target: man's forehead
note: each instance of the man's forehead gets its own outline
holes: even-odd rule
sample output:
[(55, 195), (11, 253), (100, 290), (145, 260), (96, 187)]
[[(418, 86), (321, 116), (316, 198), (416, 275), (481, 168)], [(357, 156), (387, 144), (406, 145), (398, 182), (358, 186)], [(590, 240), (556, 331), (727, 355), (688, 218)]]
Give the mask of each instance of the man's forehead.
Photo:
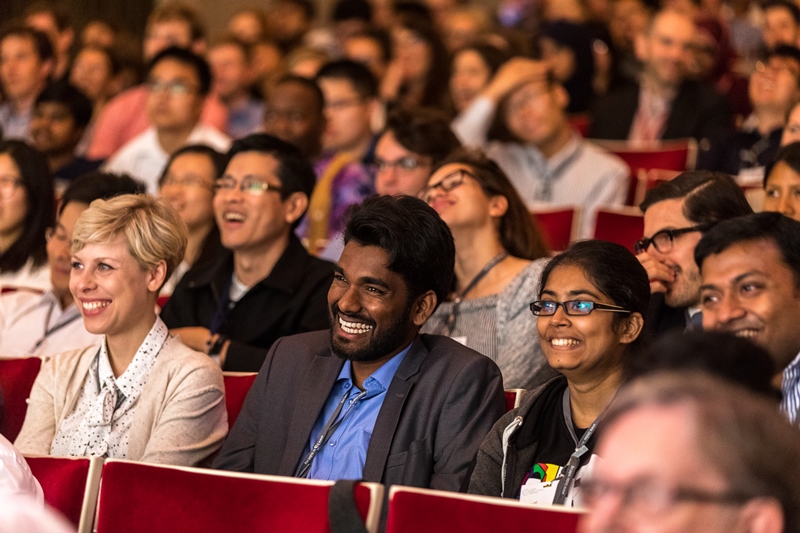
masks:
[(701, 273), (704, 278), (704, 282), (711, 276), (717, 274), (726, 275), (730, 278), (737, 279), (749, 272), (756, 273), (774, 279), (786, 279), (788, 291), (794, 284), (794, 274), (792, 269), (785, 261), (776, 243), (771, 239), (759, 239), (735, 242), (717, 254), (712, 254), (706, 257), (701, 266)]

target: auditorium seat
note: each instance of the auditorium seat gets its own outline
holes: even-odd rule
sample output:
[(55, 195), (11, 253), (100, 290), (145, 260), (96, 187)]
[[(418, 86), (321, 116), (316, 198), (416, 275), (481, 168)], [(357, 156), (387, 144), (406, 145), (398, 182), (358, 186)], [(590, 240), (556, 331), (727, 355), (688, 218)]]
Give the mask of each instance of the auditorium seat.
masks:
[(648, 170), (640, 169), (638, 173), (636, 195), (632, 205), (636, 206), (640, 205), (644, 198), (647, 191), (663, 183), (670, 181), (680, 174), (680, 171), (675, 170), (657, 169), (650, 169)]
[(506, 411), (510, 411), (519, 406), (523, 394), (526, 392), (525, 389), (516, 388), (516, 389), (505, 389)]
[(592, 238), (616, 243), (626, 247), (634, 253), (634, 243), (642, 238), (644, 229), (643, 216), (639, 208), (626, 206), (607, 206), (597, 210)]
[(387, 533), (447, 533), (451, 532), (468, 533), (575, 533), (582, 511), (561, 507), (547, 507), (524, 504), (514, 500), (397, 486), (390, 488)]
[[(323, 533), (330, 531), (328, 512), (328, 498), (333, 482), (218, 471), (195, 468), (156, 465), (117, 460), (107, 460), (104, 465), (98, 501), (96, 533), (163, 533), (179, 531), (203, 532), (240, 531), (261, 531)], [(377, 531), (384, 486), (373, 483), (359, 483), (355, 491), (356, 506), (370, 533)]]
[(576, 237), (580, 221), (580, 209), (576, 206), (551, 206), (543, 205), (531, 210), (532, 218), (542, 234), (547, 246), (554, 252), (564, 251)]
[(41, 485), (46, 503), (66, 517), (77, 529), (78, 533), (90, 533), (92, 529), (103, 461), (103, 457), (63, 457), (27, 456), (25, 458), (33, 474)]
[(223, 372), (224, 385), (225, 389), (225, 398), (228, 421), (229, 428), (232, 427), (242, 408), (245, 399), (257, 375), (255, 372)]
[(568, 121), (573, 130), (579, 135), (584, 138), (586, 137), (588, 132), (591, 125), (591, 116), (587, 113), (582, 113), (578, 114), (573, 114), (568, 116)]
[(27, 400), (41, 365), (41, 359), (37, 357), (28, 357), (24, 358), (18, 358), (0, 359), (0, 393), (2, 397), (2, 419), (0, 419), (0, 431), (11, 443), (15, 440), (22, 427), (27, 409)]

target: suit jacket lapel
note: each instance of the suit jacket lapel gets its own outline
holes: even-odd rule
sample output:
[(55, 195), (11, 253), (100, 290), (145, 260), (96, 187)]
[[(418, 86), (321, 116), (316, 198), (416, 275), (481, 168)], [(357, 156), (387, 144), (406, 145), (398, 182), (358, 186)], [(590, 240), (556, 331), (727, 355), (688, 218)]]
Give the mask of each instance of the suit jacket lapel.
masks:
[(295, 385), (300, 392), (294, 409), (278, 474), (283, 475), (293, 476), (302, 454), (308, 444), (311, 432), (316, 421), (325, 404), (329, 394), (345, 361), (330, 354), (328, 346), (323, 351), (315, 356), (302, 382)]
[(396, 372), (390, 385), (375, 424), (368, 448), (362, 478), (367, 481), (380, 482), (382, 478), (388, 456), (404, 405), (414, 384), (421, 364), (429, 353), (417, 335), (411, 348)]

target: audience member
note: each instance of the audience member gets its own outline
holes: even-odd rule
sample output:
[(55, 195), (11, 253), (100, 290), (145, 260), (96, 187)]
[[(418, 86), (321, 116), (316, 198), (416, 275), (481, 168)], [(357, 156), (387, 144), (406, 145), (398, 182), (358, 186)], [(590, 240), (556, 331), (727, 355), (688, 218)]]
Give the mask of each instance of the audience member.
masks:
[(787, 115), (800, 95), (800, 49), (793, 47), (781, 45), (770, 52), (763, 62), (758, 62), (749, 80), (749, 96), (753, 111), (736, 132), (730, 131), (711, 140), (710, 150), (700, 152), (698, 168), (721, 171), (736, 176), (738, 181), (743, 184), (761, 183), (764, 178), (764, 168), (774, 157), (779, 147)]
[(744, 338), (718, 331), (692, 331), (681, 335), (666, 335), (661, 337), (636, 357), (626, 360), (626, 381), (658, 372), (669, 371), (681, 372), (685, 371), (704, 372), (744, 387), (755, 393), (765, 396), (776, 401), (780, 399), (780, 393), (772, 382), (775, 375), (775, 364), (766, 349)]
[(721, 330), (750, 339), (766, 348), (774, 359), (776, 368), (783, 376), (781, 387), (783, 394), (781, 409), (793, 423), (797, 423), (800, 405), (800, 331), (796, 326), (800, 317), (800, 223), (778, 213), (758, 213), (721, 222), (707, 232), (695, 249), (695, 259), (702, 272), (701, 298), (704, 328)]
[(340, 57), (344, 56), (344, 44), (349, 37), (367, 31), (370, 27), (372, 15), (372, 4), (367, 0), (337, 0), (334, 4), (330, 16), (330, 21), (327, 28), (318, 28), (310, 32), (306, 37), (306, 42), (309, 46), (327, 49), (333, 56)]
[(332, 59), (329, 53), (321, 49), (306, 47), (297, 47), (285, 56), (285, 66), (288, 73), (294, 75), (312, 79), (316, 77), (320, 69)]
[(55, 178), (57, 187), (62, 187), (79, 176), (97, 170), (103, 161), (92, 161), (76, 154), (76, 150), (89, 124), (92, 114), (92, 102), (76, 88), (65, 81), (60, 81), (49, 86), (37, 97), (30, 126), (30, 135), (34, 147), (47, 156), (49, 168)]
[(171, 295), (182, 276), (195, 265), (216, 262), (223, 250), (220, 241), (220, 234), (214, 217), (213, 202), (215, 183), (225, 170), (226, 159), (225, 155), (206, 145), (196, 144), (183, 147), (174, 153), (167, 164), (159, 181), (159, 196), (165, 199), (172, 208), (176, 210), (187, 227), (187, 246), (182, 260), (161, 289), (161, 295)]
[(368, 169), (372, 162), (375, 139), (371, 129), (372, 119), (378, 108), (376, 81), (369, 70), (360, 64), (345, 59), (326, 64), (317, 75), (317, 81), (324, 96), (326, 125), (323, 140), (324, 153), (315, 163), (317, 183), (310, 201), (308, 218), (297, 233), (307, 239), (309, 251), (313, 254), (323, 249), (331, 239), (342, 232), (344, 213), (349, 206), (359, 202), (374, 193), (373, 178)]
[(70, 289), (79, 306), (87, 331), (105, 336), (100, 349), (94, 346), (63, 353), (45, 359), (31, 391), (26, 418), (15, 444), (25, 454), (64, 456), (97, 456), (178, 465), (197, 465), (219, 448), (228, 430), (222, 376), (218, 367), (205, 355), (191, 350), (172, 337), (155, 311), (158, 292), (182, 258), (186, 242), (186, 229), (176, 213), (163, 201), (144, 195), (126, 195), (106, 200), (97, 200), (79, 216), (73, 231)]
[(797, 444), (800, 434), (776, 413), (770, 402), (743, 389), (704, 375), (677, 373), (656, 375), (639, 380), (625, 389), (614, 402), (605, 416), (598, 451), (602, 459), (592, 477), (580, 487), (590, 512), (582, 518), (581, 533), (601, 533), (613, 531), (647, 531), (697, 533), (727, 533), (733, 531), (771, 533), (794, 532), (800, 527), (800, 448)]
[(763, 210), (779, 212), (795, 220), (800, 220), (800, 142), (793, 142), (780, 149), (773, 160), (767, 167), (764, 180), (765, 197), (763, 203)]
[(455, 284), (453, 292), (443, 301), (423, 328), (424, 332), (446, 335), (494, 360), (502, 372), (504, 388), (532, 389), (553, 377), (539, 345), (535, 324), (528, 313), (530, 294), (536, 293), (542, 271), (547, 263), (548, 251), (527, 210), (510, 181), (495, 163), (477, 151), (459, 151), (444, 160), (431, 176), (420, 196), (435, 210), (450, 229), (456, 245)]
[(156, 192), (158, 179), (166, 165), (170, 155), (185, 144), (206, 144), (220, 151), (226, 151), (231, 140), (215, 128), (201, 124), (200, 119), (204, 101), (210, 89), (211, 77), (210, 68), (204, 59), (185, 49), (173, 47), (164, 50), (155, 56), (148, 69), (147, 94), (147, 113), (152, 126), (123, 146), (106, 164), (106, 170), (112, 172), (127, 172), (147, 185), (149, 193)]
[(69, 70), (71, 49), (75, 38), (75, 32), (70, 19), (70, 14), (64, 6), (51, 1), (38, 1), (27, 6), (25, 12), (25, 25), (46, 34), (51, 42), (54, 53), (54, 61), (52, 75), (53, 79), (58, 80), (66, 78)]
[[(95, 123), (102, 112), (109, 100), (121, 90), (121, 79), (119, 75), (121, 64), (115, 53), (105, 48), (87, 45), (81, 48), (77, 53), (73, 62), (69, 76), (69, 81), (92, 101), (93, 108), (91, 125)], [(80, 155), (85, 152), (92, 138), (91, 131), (87, 131), (81, 144), (87, 145)]]
[(454, 54), (458, 50), (479, 42), (492, 28), (492, 23), (488, 11), (484, 6), (462, 3), (453, 7), (446, 19), (442, 21), (441, 32), (443, 43), (450, 54)]
[(267, 34), (279, 44), (284, 54), (288, 53), (301, 44), (305, 35), (311, 27), (316, 15), (314, 3), (310, 0), (278, 0), (271, 3), (267, 16), (268, 29)]
[(385, 101), (401, 107), (428, 107), (447, 109), (451, 107), (448, 96), (447, 83), (450, 71), (449, 57), (442, 41), (434, 26), (421, 19), (413, 17), (401, 17), (392, 30), (392, 59), (380, 84), (380, 96)]
[(292, 231), (306, 211), (314, 184), (313, 169), (300, 149), (271, 136), (259, 134), (235, 141), (228, 155), (228, 164), (222, 177), (217, 181), (213, 207), (223, 246), (231, 251), (215, 262), (185, 274), (161, 314), (165, 322), (189, 346), (217, 357), (224, 370), (256, 371), (260, 368), (272, 344), (282, 336), (329, 327), (325, 298), (331, 280), (332, 264), (309, 256)]
[[(580, 235), (587, 238), (591, 235), (594, 222), (594, 212), (599, 205), (623, 204), (627, 193), (629, 169), (621, 160), (579, 137), (571, 128), (566, 113), (569, 98), (564, 88), (555, 80), (545, 64), (522, 58), (514, 58), (502, 66), (491, 82), (481, 94), (453, 123), (453, 130), (466, 145), (486, 145), (486, 153), (499, 164), (519, 192), (524, 203), (531, 209), (542, 203), (580, 205), (583, 211)], [(489, 128), (498, 109), (494, 132)]]
[[(110, 101), (96, 121), (92, 142), (86, 155), (91, 159), (106, 159), (114, 154), (130, 141), (147, 130), (151, 124), (148, 111), (148, 103), (150, 92), (146, 85), (138, 85), (123, 92)], [(158, 54), (167, 48), (176, 47), (184, 48), (196, 54), (202, 54), (205, 49), (205, 29), (196, 12), (188, 6), (178, 3), (166, 3), (155, 8), (148, 18), (143, 47), (143, 58), (146, 63), (151, 63)], [(224, 132), (227, 123), (226, 108), (213, 94), (204, 99), (200, 123)]]
[(24, 142), (17, 140), (0, 141), (0, 288), (24, 288), (42, 292), (50, 287), (45, 238), (46, 229), (52, 226), (55, 212), (53, 179), (45, 156)]
[(29, 139), (29, 127), (35, 101), (39, 93), (44, 89), (50, 78), (53, 70), (53, 52), (52, 45), (45, 34), (27, 27), (11, 26), (0, 32), (0, 88), (4, 97), (0, 107), (0, 123), (3, 139)]
[(455, 52), (452, 62), (452, 67), (449, 84), (450, 90), (450, 96), (456, 111), (460, 113), (468, 108), (487, 86), (502, 64), (509, 59), (508, 53), (490, 44), (476, 43), (467, 46)]
[(542, 53), (542, 59), (547, 63), (555, 78), (562, 85), (569, 95), (568, 113), (584, 113), (588, 112), (594, 100), (594, 94), (593, 83), (595, 75), (595, 58), (593, 50), (593, 40), (586, 25), (564, 20), (556, 20), (544, 24), (539, 39), (539, 43)]
[(5, 507), (12, 497), (24, 497), (36, 502), (41, 506), (43, 502), (43, 494), (41, 486), (32, 473), (24, 457), (4, 436), (0, 434), (0, 498), (3, 502), (0, 507)]
[(254, 81), (250, 67), (250, 55), (248, 46), (235, 38), (225, 38), (211, 47), (207, 55), (212, 74), (212, 84), (211, 91), (226, 105), (228, 117), (227, 126), (224, 132), (232, 138), (240, 138), (255, 132), (260, 129), (264, 110), (264, 104), (252, 96), (250, 90), (251, 86)]
[(300, 148), (312, 160), (318, 156), (322, 149), (322, 137), (325, 130), (324, 97), (318, 85), (313, 80), (293, 75), (286, 75), (278, 80), (268, 91), (265, 104), (263, 129), (265, 133), (275, 136)]
[(469, 485), (469, 492), (516, 499), (526, 503), (579, 505), (580, 481), (596, 464), (595, 430), (622, 383), (624, 362), (632, 356), (638, 345), (650, 294), (646, 272), (631, 253), (618, 244), (592, 240), (579, 242), (555, 258), (544, 268), (537, 300), (529, 305), (537, 320), (540, 343), (549, 365), (561, 374), (525, 395), (519, 407), (507, 413), (497, 422), (481, 445)]
[(91, 46), (110, 49), (116, 45), (119, 31), (119, 27), (115, 24), (107, 20), (100, 18), (92, 18), (84, 25), (79, 37), (79, 43), (80, 47)]
[(636, 37), (636, 55), (645, 64), (640, 82), (611, 90), (594, 108), (590, 134), (591, 138), (626, 140), (637, 142), (649, 142), (666, 139), (677, 139), (691, 137), (700, 140), (713, 137), (721, 131), (732, 127), (730, 113), (723, 97), (704, 84), (687, 79), (687, 64), (689, 60), (695, 29), (694, 22), (687, 16), (671, 9), (664, 9), (653, 17), (645, 34)]
[(250, 63), (254, 81), (254, 91), (259, 94), (266, 93), (265, 88), (270, 86), (274, 78), (283, 74), (285, 69), (285, 64), (284, 57), (278, 45), (272, 40), (267, 38), (263, 38), (250, 46), (250, 54), (251, 58)]
[(763, 3), (763, 39), (768, 51), (782, 45), (800, 46), (800, 7), (794, 2), (790, 0), (769, 0)]
[(653, 295), (645, 322), (646, 331), (652, 336), (658, 336), (674, 329), (682, 331), (700, 328), (703, 321), (700, 312), (700, 272), (694, 260), (695, 247), (704, 233), (719, 221), (747, 214), (753, 212), (739, 187), (728, 175), (706, 171), (683, 172), (675, 178), (648, 191), (640, 207), (644, 215), (644, 237), (635, 244), (638, 258), (647, 271)]
[(781, 139), (781, 147), (794, 142), (800, 141), (800, 103), (795, 103), (787, 114), (787, 117), (783, 132)]
[(234, 13), (227, 22), (226, 29), (228, 33), (234, 36), (242, 42), (252, 46), (267, 35), (267, 23), (266, 14), (260, 9), (256, 7), (249, 7), (238, 10)]
[(370, 70), (377, 80), (383, 79), (391, 59), (392, 51), (392, 46), (389, 34), (382, 30), (374, 29), (354, 34), (344, 40), (343, 45), (344, 57), (364, 65)]
[[(464, 482), (482, 437), (504, 410), (502, 377), (494, 362), (445, 337), (417, 333), (450, 289), (454, 265), (454, 242), (444, 222), (420, 200), (406, 196), (376, 196), (351, 209), (345, 232), (345, 247), (328, 294), (332, 329), (284, 338), (272, 348), (225, 445), (213, 464), (215, 468), (318, 479), (361, 479), (390, 486), (398, 484), (458, 492)], [(348, 409), (340, 409), (348, 399)], [(298, 401), (306, 406), (297, 410)]]
[(69, 287), (72, 255), (71, 245), (75, 224), (78, 218), (95, 199), (107, 199), (123, 194), (144, 193), (144, 186), (128, 176), (99, 173), (92, 173), (77, 179), (67, 187), (60, 202), (55, 226), (47, 229), (47, 257), (51, 288), (43, 293), (21, 290), (0, 295), (0, 357), (47, 356), (92, 345), (98, 346), (103, 338), (87, 331)]

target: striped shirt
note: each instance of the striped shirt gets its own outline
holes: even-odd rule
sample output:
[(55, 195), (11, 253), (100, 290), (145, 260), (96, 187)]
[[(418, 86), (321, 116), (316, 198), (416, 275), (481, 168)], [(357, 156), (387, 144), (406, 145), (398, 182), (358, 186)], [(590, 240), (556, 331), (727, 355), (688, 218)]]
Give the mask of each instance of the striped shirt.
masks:
[(783, 395), (780, 406), (782, 412), (784, 412), (792, 423), (796, 423), (798, 419), (798, 411), (800, 411), (800, 353), (786, 368), (783, 372), (783, 379), (781, 389)]

